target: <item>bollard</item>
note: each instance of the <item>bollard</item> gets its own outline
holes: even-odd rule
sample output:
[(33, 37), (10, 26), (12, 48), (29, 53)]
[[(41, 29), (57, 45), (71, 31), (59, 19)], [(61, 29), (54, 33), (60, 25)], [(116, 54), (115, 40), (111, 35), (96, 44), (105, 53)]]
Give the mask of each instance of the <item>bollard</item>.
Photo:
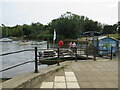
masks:
[(38, 70), (38, 66), (37, 53), (37, 47), (35, 47), (35, 73), (36, 73), (40, 72)]
[(111, 55), (110, 56), (110, 60), (112, 60), (113, 55), (112, 50), (113, 52), (113, 46), (111, 46), (111, 53), (110, 51)]
[(59, 46), (58, 48), (58, 61), (57, 65), (60, 66), (59, 61)]

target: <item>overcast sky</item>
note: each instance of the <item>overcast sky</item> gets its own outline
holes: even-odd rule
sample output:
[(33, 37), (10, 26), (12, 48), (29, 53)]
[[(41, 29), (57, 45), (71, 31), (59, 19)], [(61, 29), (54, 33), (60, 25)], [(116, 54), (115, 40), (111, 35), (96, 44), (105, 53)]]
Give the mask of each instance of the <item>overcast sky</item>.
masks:
[(14, 26), (18, 24), (20, 25), (25, 24), (30, 24), (33, 22), (39, 22), (43, 24), (47, 24), (48, 23), (52, 20), (58, 18), (63, 14), (68, 11), (78, 15), (82, 15), (86, 16), (91, 19), (102, 23), (103, 24), (114, 24), (118, 22), (118, 1), (120, 0), (4, 0), (0, 2), (0, 10), (1, 14), (0, 19), (0, 23), (4, 24), (8, 26)]

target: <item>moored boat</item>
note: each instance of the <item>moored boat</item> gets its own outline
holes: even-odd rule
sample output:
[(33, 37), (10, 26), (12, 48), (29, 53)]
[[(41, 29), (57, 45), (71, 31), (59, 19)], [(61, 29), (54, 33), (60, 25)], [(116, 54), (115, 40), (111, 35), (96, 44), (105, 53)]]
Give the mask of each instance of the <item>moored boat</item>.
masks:
[(12, 39), (6, 38), (2, 38), (1, 40), (0, 38), (0, 42), (12, 42)]
[(29, 41), (23, 41), (18, 44), (20, 45), (31, 45), (31, 42)]

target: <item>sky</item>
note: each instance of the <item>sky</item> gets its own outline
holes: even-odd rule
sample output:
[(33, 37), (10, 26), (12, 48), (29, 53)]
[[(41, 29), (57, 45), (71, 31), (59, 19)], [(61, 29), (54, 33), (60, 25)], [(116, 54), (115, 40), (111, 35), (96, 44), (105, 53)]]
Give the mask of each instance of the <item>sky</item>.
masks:
[(112, 25), (118, 22), (118, 4), (119, 0), (1, 0), (0, 3), (0, 24), (3, 24), (7, 26), (14, 26), (18, 24), (19, 25), (27, 24), (31, 24), (33, 22), (39, 22), (45, 25), (52, 21), (54, 19), (58, 18), (63, 14), (67, 12), (70, 12), (79, 15), (83, 15), (95, 21), (101, 22), (103, 24), (107, 24)]

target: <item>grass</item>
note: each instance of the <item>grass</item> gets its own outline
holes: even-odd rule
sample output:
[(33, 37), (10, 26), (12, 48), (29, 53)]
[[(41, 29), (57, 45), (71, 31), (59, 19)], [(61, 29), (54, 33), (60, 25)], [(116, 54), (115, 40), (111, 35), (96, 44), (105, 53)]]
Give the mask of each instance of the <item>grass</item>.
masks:
[(117, 39), (118, 39), (118, 34), (109, 34), (109, 36), (114, 38)]

